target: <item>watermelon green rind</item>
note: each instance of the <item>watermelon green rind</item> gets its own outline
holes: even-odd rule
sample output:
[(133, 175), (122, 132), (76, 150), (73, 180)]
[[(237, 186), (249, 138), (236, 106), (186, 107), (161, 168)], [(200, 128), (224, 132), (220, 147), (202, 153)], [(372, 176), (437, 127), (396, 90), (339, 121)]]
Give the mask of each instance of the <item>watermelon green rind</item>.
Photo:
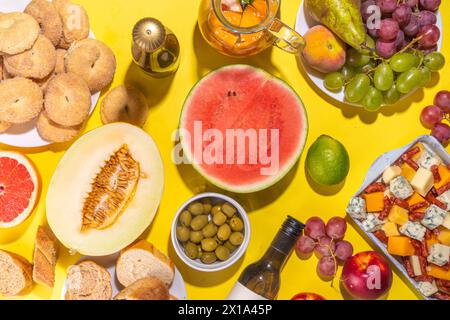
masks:
[(190, 151), (190, 147), (186, 142), (183, 136), (183, 130), (180, 131), (180, 140), (184, 155), (198, 173), (209, 182), (224, 190), (237, 193), (249, 193), (261, 191), (272, 186), (281, 180), (295, 165), (301, 156), (306, 143), (309, 127), (307, 113), (302, 100), (295, 90), (283, 80), (270, 74), (263, 70), (249, 65), (239, 64), (225, 66), (210, 72), (197, 82), (190, 91), (184, 103), (179, 122), (179, 128), (183, 128), (183, 124), (185, 120), (189, 103), (197, 88), (212, 75), (230, 68), (249, 68), (260, 73), (269, 79), (275, 81), (286, 88), (295, 95), (298, 100), (298, 104), (301, 108), (300, 113), (302, 117), (299, 125), (303, 126), (301, 134), (299, 132), (300, 138), (299, 144), (297, 147), (297, 151), (283, 166), (277, 174), (262, 181), (251, 184), (241, 185), (228, 184), (221, 180), (206, 174), (201, 167), (201, 166), (193, 161), (194, 158)]

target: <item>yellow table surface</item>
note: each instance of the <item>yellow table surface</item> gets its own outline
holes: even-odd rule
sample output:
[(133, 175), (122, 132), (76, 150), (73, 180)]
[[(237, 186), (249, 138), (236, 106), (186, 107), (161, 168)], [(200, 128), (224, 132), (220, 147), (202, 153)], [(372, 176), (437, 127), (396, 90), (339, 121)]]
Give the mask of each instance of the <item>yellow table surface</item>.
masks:
[[(275, 48), (251, 59), (237, 60), (225, 57), (217, 53), (205, 43), (197, 27), (197, 11), (200, 0), (175, 0), (167, 1), (145, 0), (76, 0), (87, 8), (93, 30), (97, 38), (107, 43), (116, 54), (118, 65), (112, 88), (125, 82), (135, 84), (145, 91), (151, 105), (150, 114), (145, 129), (155, 140), (161, 152), (165, 167), (165, 189), (160, 208), (146, 236), (148, 240), (172, 257), (184, 278), (189, 299), (224, 299), (245, 266), (257, 260), (264, 252), (288, 213), (305, 222), (310, 216), (317, 215), (326, 220), (334, 216), (344, 216), (347, 202), (360, 186), (371, 163), (382, 153), (405, 145), (420, 135), (430, 133), (420, 124), (419, 115), (423, 107), (432, 103), (435, 92), (450, 88), (450, 62), (440, 74), (433, 76), (432, 84), (423, 91), (418, 91), (400, 105), (393, 108), (382, 109), (380, 113), (371, 113), (341, 105), (337, 106), (328, 101), (310, 86), (297, 65), (295, 57)], [(171, 156), (172, 147), (171, 134), (177, 128), (179, 115), (185, 98), (196, 81), (210, 70), (234, 63), (248, 63), (263, 68), (287, 81), (300, 95), (306, 106), (310, 126), (306, 149), (322, 134), (327, 134), (341, 141), (347, 148), (351, 161), (350, 173), (344, 185), (334, 190), (312, 187), (305, 176), (304, 154), (298, 165), (281, 184), (260, 194), (236, 197), (248, 208), (252, 208), (249, 214), (252, 230), (252, 237), (245, 257), (230, 269), (214, 274), (199, 273), (186, 267), (176, 256), (170, 241), (170, 229), (174, 215), (180, 205), (191, 196), (205, 189), (205, 183), (188, 168), (178, 168), (172, 163)], [(131, 31), (135, 22), (146, 16), (156, 17), (174, 31), (181, 44), (181, 66), (173, 78), (154, 80), (147, 77), (133, 64), (130, 53)], [(45, 195), (52, 174), (67, 146), (24, 151), (36, 164), (41, 176), (43, 187), (39, 203), (31, 217), (19, 227), (7, 230), (0, 230), (0, 248), (16, 252), (31, 260), (37, 226), (46, 224), (45, 211)], [(301, 261), (293, 254), (282, 273), (279, 299), (289, 299), (296, 293), (308, 291), (318, 293), (329, 299), (342, 299), (337, 280), (332, 288), (331, 283), (321, 281), (316, 273), (317, 258), (313, 257), (307, 261)], [(57, 268), (56, 284), (53, 291), (37, 284), (30, 294), (20, 298), (39, 299), (59, 299), (67, 268), (78, 260), (79, 256), (70, 256), (65, 248), (61, 248)], [(396, 273), (388, 299), (417, 299), (416, 295)], [(287, 24), (294, 25), (297, 11), (302, 0), (283, 0), (281, 8), (281, 17)], [(373, 249), (353, 227), (349, 226), (346, 239), (352, 242), (357, 252)], [(101, 126), (98, 106), (89, 121), (86, 131)], [(450, 42), (444, 33), (443, 53), (450, 58)], [(443, 17), (450, 16), (450, 3), (443, 1), (441, 10)], [(448, 18), (443, 29), (450, 28)], [(0, 149), (14, 150), (1, 144)]]

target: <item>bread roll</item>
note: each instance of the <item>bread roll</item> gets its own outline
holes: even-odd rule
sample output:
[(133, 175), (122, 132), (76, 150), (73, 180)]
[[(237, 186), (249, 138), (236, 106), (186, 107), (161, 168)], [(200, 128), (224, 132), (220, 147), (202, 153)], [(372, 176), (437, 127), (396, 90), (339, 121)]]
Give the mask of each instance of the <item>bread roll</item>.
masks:
[(55, 270), (57, 258), (57, 240), (52, 231), (48, 228), (40, 226), (37, 232), (36, 239), (33, 262), (34, 262), (33, 271), (33, 280), (38, 283), (53, 288), (55, 280)]
[(7, 296), (13, 296), (25, 294), (32, 288), (32, 266), (30, 262), (23, 257), (14, 253), (0, 249), (0, 294)]

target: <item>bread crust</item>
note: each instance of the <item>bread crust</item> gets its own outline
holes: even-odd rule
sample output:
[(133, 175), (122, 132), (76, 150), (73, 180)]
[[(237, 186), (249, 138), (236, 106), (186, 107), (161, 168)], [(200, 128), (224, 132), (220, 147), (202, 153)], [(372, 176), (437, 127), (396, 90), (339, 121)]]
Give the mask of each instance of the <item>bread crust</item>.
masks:
[(171, 296), (167, 287), (159, 278), (149, 277), (138, 280), (126, 288), (121, 291), (114, 299), (117, 300), (170, 300)]
[[(28, 260), (21, 256), (17, 254), (4, 250), (0, 250), (0, 256), (4, 256), (8, 262), (10, 262), (8, 267), (12, 268), (16, 267), (18, 272), (20, 273), (15, 275), (20, 277), (21, 283), (16, 284), (15, 288), (12, 289), (11, 286), (7, 286), (0, 284), (0, 294), (7, 296), (13, 296), (22, 295), (28, 293), (31, 289), (33, 285), (32, 276), (32, 265)], [(7, 273), (2, 271), (1, 264), (0, 265), (0, 282), (12, 281), (12, 279), (4, 277)]]
[(34, 260), (33, 271), (33, 280), (38, 283), (53, 288), (55, 281), (55, 270), (57, 259), (58, 245), (57, 240), (53, 233), (50, 229), (46, 227), (40, 226), (37, 231), (34, 255), (33, 262)]

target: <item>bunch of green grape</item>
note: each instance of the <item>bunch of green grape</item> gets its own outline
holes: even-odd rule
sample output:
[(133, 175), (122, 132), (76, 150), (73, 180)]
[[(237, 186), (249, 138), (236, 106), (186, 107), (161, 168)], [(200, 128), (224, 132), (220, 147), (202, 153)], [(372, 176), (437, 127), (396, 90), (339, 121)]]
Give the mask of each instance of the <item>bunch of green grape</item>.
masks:
[(325, 88), (333, 92), (339, 92), (344, 88), (345, 96), (345, 100), (354, 104), (359, 104), (369, 111), (377, 111), (381, 106), (395, 104), (403, 95), (425, 86), (431, 79), (431, 74), (440, 70), (445, 66), (445, 58), (441, 53), (437, 52), (424, 53), (422, 50), (412, 48), (406, 51), (401, 51), (395, 54), (390, 59), (385, 59), (378, 56), (375, 51), (370, 49), (371, 44), (367, 40), (368, 48), (360, 51), (350, 48), (347, 52), (347, 56), (346, 63), (340, 71), (330, 73), (325, 76), (324, 83)]

